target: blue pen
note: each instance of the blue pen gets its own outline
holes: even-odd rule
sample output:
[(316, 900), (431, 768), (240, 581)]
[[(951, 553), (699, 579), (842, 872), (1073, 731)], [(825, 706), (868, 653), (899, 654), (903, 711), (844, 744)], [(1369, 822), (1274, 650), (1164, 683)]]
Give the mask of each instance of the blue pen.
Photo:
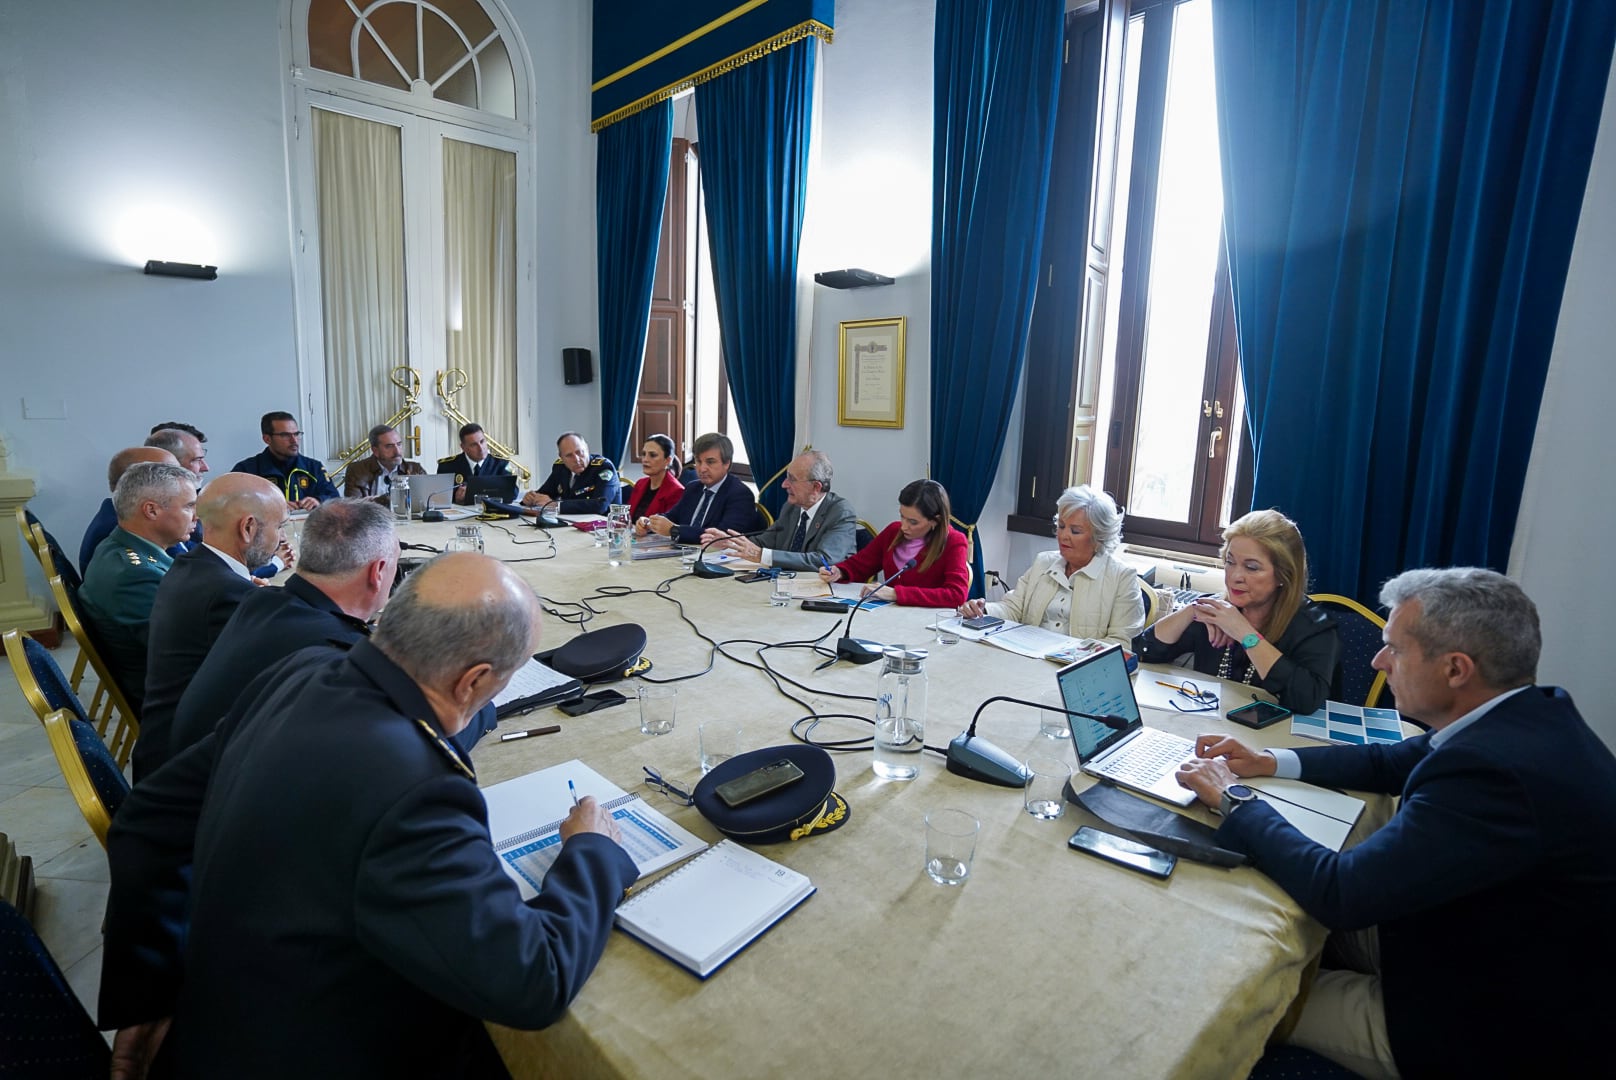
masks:
[(569, 792), (571, 793), (573, 805), (577, 806), (579, 802), (574, 782), (570, 778), (568, 782)]

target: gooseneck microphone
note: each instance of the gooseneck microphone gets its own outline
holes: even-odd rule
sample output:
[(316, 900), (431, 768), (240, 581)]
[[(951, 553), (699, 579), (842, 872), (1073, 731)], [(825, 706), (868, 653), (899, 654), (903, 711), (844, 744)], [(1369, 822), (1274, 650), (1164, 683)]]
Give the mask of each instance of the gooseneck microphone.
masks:
[(1027, 779), (1027, 771), (1019, 761), (994, 744), (976, 736), (976, 726), (982, 712), (990, 703), (1002, 701), (1064, 713), (1068, 716), (1091, 720), (1117, 731), (1126, 730), (1131, 724), (1127, 719), (1114, 715), (1099, 715), (1004, 695), (995, 695), (984, 700), (977, 708), (966, 731), (951, 741), (946, 752), (947, 768), (950, 772), (978, 781), (1009, 787), (1022, 787)]
[(752, 539), (770, 530), (766, 528), (744, 533), (725, 534), (702, 545), (691, 568), (691, 573), (700, 578), (717, 578), (733, 576), (733, 570), (726, 567), (709, 565), (705, 561), (705, 555), (708, 549), (715, 544), (741, 538)]
[[(882, 658), (883, 648), (879, 643), (862, 639), (856, 639), (851, 636), (851, 624), (868, 597), (861, 597), (850, 612), (844, 634), (838, 641), (836, 646), (837, 658), (856, 664), (867, 664)], [(895, 573), (882, 584), (889, 585), (915, 566), (916, 560), (911, 558)]]
[(446, 520), (444, 513), (440, 510), (431, 509), (431, 498), (441, 494), (452, 494), (452, 488), (447, 492), (438, 491), (429, 494), (424, 505), (421, 520), (426, 523), (441, 522)]

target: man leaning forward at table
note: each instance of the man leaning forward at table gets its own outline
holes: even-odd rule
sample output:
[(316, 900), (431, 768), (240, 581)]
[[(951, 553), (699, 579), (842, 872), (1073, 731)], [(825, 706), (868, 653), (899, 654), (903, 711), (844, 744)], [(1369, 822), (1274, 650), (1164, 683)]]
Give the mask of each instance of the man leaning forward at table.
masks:
[[(1245, 852), (1308, 912), (1335, 933), (1290, 1039), (1370, 1077), (1569, 1075), (1603, 1059), (1612, 996), (1605, 986), (1616, 955), (1616, 759), (1583, 720), (1564, 689), (1533, 685), (1542, 642), (1537, 610), (1517, 584), (1489, 569), (1410, 570), (1386, 582), (1380, 600), (1391, 612), (1374, 666), (1385, 672), (1401, 713), (1434, 729), (1400, 744), (1255, 751), (1222, 734), (1197, 738), (1197, 758), (1180, 768), (1179, 780), (1225, 816), (1218, 842)], [(1236, 778), (1267, 775), (1298, 777), (1313, 784), (1402, 796), (1391, 821), (1357, 845), (1338, 854), (1303, 837)]]
[(123, 802), (108, 841), (111, 877), (100, 1006), (102, 1025), (121, 1028), (114, 1045), (119, 1064), (137, 1069), (161, 1043), (159, 1065), (185, 1077), (367, 1076), (505, 1076), (482, 1021), (534, 1029), (557, 1021), (593, 970), (609, 938), (616, 906), (638, 873), (608, 812), (584, 797), (561, 825), (563, 845), (538, 897), (526, 904), (492, 849), (484, 802), (468, 759), (447, 741), (496, 694), (539, 645), (539, 610), (533, 592), (505, 566), (480, 554), (444, 555), (408, 578), (391, 600), (374, 636), (292, 681), (280, 676), (286, 664), (306, 664), (307, 650), (264, 672), (215, 731), (158, 770)]

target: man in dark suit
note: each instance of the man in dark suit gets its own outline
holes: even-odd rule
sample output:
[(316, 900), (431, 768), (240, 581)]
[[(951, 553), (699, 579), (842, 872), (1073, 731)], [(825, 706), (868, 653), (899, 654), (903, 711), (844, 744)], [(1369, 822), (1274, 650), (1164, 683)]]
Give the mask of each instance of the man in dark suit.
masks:
[[(1366, 1076), (1570, 1075), (1603, 1058), (1609, 997), (1591, 990), (1616, 961), (1616, 760), (1559, 688), (1533, 686), (1542, 639), (1535, 607), (1515, 583), (1491, 570), (1411, 570), (1388, 581), (1380, 597), (1391, 613), (1373, 666), (1385, 672), (1402, 714), (1429, 724), (1433, 731), (1398, 744), (1255, 752), (1223, 734), (1197, 738), (1198, 758), (1180, 768), (1179, 780), (1225, 816), (1217, 837), (1223, 846), (1244, 851), (1308, 912), (1335, 932), (1326, 959), (1289, 1041), (1315, 1050)], [(1261, 775), (1295, 776), (1314, 784), (1398, 795), (1402, 800), (1390, 822), (1353, 848), (1336, 853), (1303, 837), (1236, 778)]]
[(169, 758), (168, 739), (178, 702), (241, 599), (254, 588), (251, 568), (265, 564), (279, 545), (287, 516), (285, 500), (271, 482), (249, 474), (230, 473), (216, 479), (199, 495), (196, 514), (206, 529), (206, 541), (177, 558), (157, 588), (148, 626), (149, 639), (141, 729), (131, 757), (134, 781), (140, 781)]
[(423, 475), (425, 471), (418, 463), (405, 459), (402, 435), (390, 425), (378, 425), (369, 431), (370, 456), (353, 463), (345, 472), (343, 494), (345, 498), (366, 498), (387, 504), (396, 477)]
[(489, 449), (486, 435), (480, 424), (468, 423), (459, 430), (459, 437), (462, 450), (460, 454), (440, 459), (436, 471), (439, 475), (454, 474), (456, 478), (454, 501), (463, 504), (469, 501), (466, 490), (466, 481), (472, 477), (515, 476), (517, 470), (509, 460), (493, 456)]
[(697, 544), (708, 528), (740, 532), (752, 531), (757, 520), (756, 502), (750, 490), (738, 479), (729, 476), (733, 455), (733, 442), (722, 433), (708, 433), (699, 437), (693, 447), (698, 483), (687, 486), (681, 501), (666, 515), (655, 515), (636, 523), (636, 533), (643, 536), (648, 532), (670, 537), (680, 544)]
[(261, 436), (266, 448), (258, 454), (237, 462), (231, 470), (261, 476), (274, 484), (282, 491), (290, 509), (311, 510), (322, 502), (339, 498), (339, 493), (327, 476), (322, 461), (300, 454), (302, 432), (296, 418), (290, 412), (274, 411), (261, 416)]
[(499, 692), (539, 644), (539, 606), (531, 590), (506, 567), (479, 554), (446, 555), (405, 580), (375, 637), (340, 658), (317, 660), (307, 679), (288, 681), (266, 672), (215, 732), (170, 762), (124, 802), (109, 837), (110, 893), (100, 1004), (102, 1025), (119, 1028), (118, 1051), (137, 1062), (158, 1048), (175, 1075), (253, 1077), (320, 1075), (364, 1077), (503, 1075), (483, 1022), (540, 1028), (558, 1019), (592, 972), (610, 936), (616, 906), (638, 873), (608, 812), (584, 797), (561, 825), (562, 847), (538, 897), (526, 904), (491, 847), (484, 801), (468, 758), (447, 741)]
[[(817, 571), (853, 554), (858, 523), (854, 509), (840, 496), (830, 492), (833, 470), (827, 455), (820, 450), (803, 451), (788, 467), (781, 483), (787, 493), (787, 505), (773, 524), (754, 541), (737, 535), (726, 547), (731, 553), (764, 565), (792, 571)], [(724, 537), (725, 531), (708, 528), (700, 538), (704, 544)]]

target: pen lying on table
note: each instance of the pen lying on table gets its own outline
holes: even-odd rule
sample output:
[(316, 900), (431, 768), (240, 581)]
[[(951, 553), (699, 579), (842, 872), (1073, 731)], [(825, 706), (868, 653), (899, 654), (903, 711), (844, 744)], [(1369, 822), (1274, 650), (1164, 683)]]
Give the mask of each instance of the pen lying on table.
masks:
[(526, 738), (558, 733), (561, 729), (559, 724), (518, 731), (502, 734), (499, 738), (500, 742), (512, 741)]

